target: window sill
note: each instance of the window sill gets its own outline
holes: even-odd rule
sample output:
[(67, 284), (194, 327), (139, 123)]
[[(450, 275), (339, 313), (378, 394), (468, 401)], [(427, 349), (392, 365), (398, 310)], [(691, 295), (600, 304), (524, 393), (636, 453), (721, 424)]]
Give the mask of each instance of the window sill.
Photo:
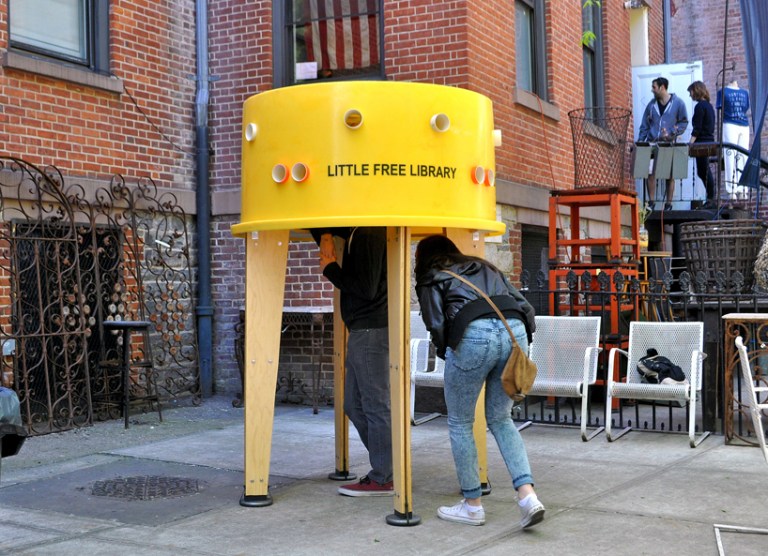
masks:
[(626, 137), (618, 137), (613, 134), (611, 130), (597, 125), (590, 121), (584, 122), (584, 133), (595, 139), (604, 143), (608, 146), (614, 147), (623, 141), (626, 141)]
[(1, 64), (4, 68), (15, 69), (66, 81), (73, 83), (120, 94), (124, 92), (123, 81), (117, 78), (103, 75), (84, 69), (62, 63), (58, 63), (34, 56), (13, 51), (4, 51)]
[(558, 107), (546, 101), (542, 100), (536, 95), (526, 90), (516, 87), (513, 90), (513, 101), (516, 103), (536, 112), (541, 113), (545, 116), (555, 121), (560, 121), (560, 111)]

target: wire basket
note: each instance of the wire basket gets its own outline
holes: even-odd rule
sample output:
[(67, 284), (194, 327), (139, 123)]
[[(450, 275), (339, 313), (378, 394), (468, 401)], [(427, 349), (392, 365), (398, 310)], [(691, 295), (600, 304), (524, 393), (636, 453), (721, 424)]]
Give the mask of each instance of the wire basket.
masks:
[(575, 171), (575, 188), (614, 188), (634, 190), (634, 184), (625, 179), (626, 173), (627, 131), (632, 111), (624, 108), (612, 107), (587, 107), (573, 110), (568, 113), (571, 125), (573, 139)]
[(755, 261), (762, 244), (768, 225), (763, 220), (740, 219), (738, 220), (717, 220), (685, 223), (680, 225), (680, 237), (688, 269), (694, 276), (700, 271), (705, 273), (708, 284), (715, 284), (715, 272), (721, 271), (728, 280), (737, 271), (743, 275), (746, 288), (750, 288), (754, 281), (753, 271)]

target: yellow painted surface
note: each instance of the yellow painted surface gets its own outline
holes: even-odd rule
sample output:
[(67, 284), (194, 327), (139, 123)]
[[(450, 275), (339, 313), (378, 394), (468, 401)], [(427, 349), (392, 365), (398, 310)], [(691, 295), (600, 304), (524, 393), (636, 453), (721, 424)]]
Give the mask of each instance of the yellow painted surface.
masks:
[[(447, 233), (467, 252), (482, 256), (482, 235), (503, 233), (504, 225), (496, 220), (494, 137), (492, 107), (489, 98), (463, 89), (427, 84), (367, 81), (314, 84), (273, 90), (251, 97), (245, 102), (242, 131), (242, 221), (232, 227), (233, 234), (246, 238), (246, 337), (245, 496), (267, 495), (274, 402), (273, 386), (276, 380), (288, 240), (306, 239), (299, 230), (318, 227), (367, 225), (388, 227), (388, 262), (390, 301), (390, 374), (392, 393), (393, 454), (396, 514), (412, 517), (412, 497), (409, 411), (408, 312), (410, 308), (410, 241), (434, 233)], [(343, 413), (345, 335), (339, 333), (334, 341), (336, 458), (336, 472), (348, 472), (348, 422)], [(487, 482), (484, 417), (480, 411), (477, 432), (482, 479)], [(335, 317), (335, 330), (344, 330), (337, 311)]]
[[(242, 130), (242, 220), (231, 229), (236, 236), (255, 230), (288, 229), (352, 225), (462, 228), (502, 234), (505, 225), (496, 221), (496, 193), (488, 171), (495, 173), (494, 137), (492, 103), (487, 97), (465, 89), (421, 83), (355, 81), (304, 85), (271, 90), (251, 97), (245, 101)], [(484, 169), (485, 182), (477, 184), (476, 168)], [(293, 167), (302, 170), (292, 176)]]

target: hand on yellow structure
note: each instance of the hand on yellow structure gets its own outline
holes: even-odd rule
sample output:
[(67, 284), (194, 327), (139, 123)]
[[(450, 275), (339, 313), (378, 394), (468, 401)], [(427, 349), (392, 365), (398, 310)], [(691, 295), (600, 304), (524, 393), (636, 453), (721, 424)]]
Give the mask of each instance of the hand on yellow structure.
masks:
[(320, 244), (320, 268), (322, 272), (328, 264), (336, 261), (335, 246), (332, 235), (329, 233), (321, 235)]

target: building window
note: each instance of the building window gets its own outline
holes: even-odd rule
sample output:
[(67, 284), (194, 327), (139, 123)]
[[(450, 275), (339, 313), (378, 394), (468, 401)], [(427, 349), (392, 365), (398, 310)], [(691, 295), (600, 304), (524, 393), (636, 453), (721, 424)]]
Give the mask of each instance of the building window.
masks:
[(13, 49), (31, 52), (86, 67), (94, 71), (105, 74), (109, 73), (108, 30), (109, 0), (9, 0), (9, 14), (10, 44)]
[(273, 2), (275, 19), (283, 21), (281, 33), (275, 37), (283, 37), (283, 45), (275, 45), (276, 63), (276, 86), (313, 82), (321, 80), (340, 80), (370, 78), (383, 78), (382, 53), (382, 0), (351, 0), (339, 1), (317, 0), (294, 0), (290, 2)]
[(544, 0), (515, 0), (515, 32), (517, 87), (531, 92), (543, 99), (548, 101), (547, 86), (546, 34), (544, 15)]
[(604, 68), (602, 50), (602, 27), (600, 6), (596, 5), (586, 6), (582, 11), (583, 51), (584, 91), (584, 107), (601, 107), (605, 105), (604, 89), (601, 85), (601, 78), (604, 74)]
[[(529, 287), (531, 292), (526, 297), (534, 308), (537, 315), (550, 315), (549, 298), (546, 292), (548, 285), (548, 265), (549, 239), (547, 227), (522, 224), (522, 230), (521, 245), (522, 271), (529, 271)], [(538, 282), (540, 272), (544, 278), (543, 284)]]

